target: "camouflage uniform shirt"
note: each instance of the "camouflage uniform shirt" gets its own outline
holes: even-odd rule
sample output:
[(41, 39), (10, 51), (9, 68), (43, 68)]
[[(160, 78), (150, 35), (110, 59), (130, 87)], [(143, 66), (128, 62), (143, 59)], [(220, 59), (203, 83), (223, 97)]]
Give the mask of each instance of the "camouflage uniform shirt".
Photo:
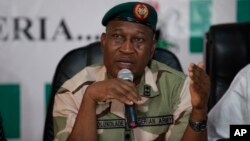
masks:
[[(132, 139), (136, 141), (155, 141), (159, 140), (174, 141), (179, 141), (183, 134), (188, 123), (189, 116), (191, 111), (191, 102), (189, 90), (189, 78), (181, 72), (175, 70), (163, 64), (153, 60), (150, 66), (145, 68), (145, 72), (140, 82), (137, 87), (144, 103), (141, 105), (136, 107), (139, 126), (131, 130), (127, 129), (124, 113), (124, 104), (123, 104), (116, 100), (98, 103), (96, 111), (97, 118), (98, 138), (99, 141), (126, 141)], [(106, 79), (106, 68), (102, 65), (94, 65), (85, 68), (64, 83), (58, 91), (55, 97), (55, 100), (53, 113), (55, 137), (55, 140), (62, 141), (66, 140), (72, 130), (84, 93), (86, 88), (94, 82), (101, 81)]]

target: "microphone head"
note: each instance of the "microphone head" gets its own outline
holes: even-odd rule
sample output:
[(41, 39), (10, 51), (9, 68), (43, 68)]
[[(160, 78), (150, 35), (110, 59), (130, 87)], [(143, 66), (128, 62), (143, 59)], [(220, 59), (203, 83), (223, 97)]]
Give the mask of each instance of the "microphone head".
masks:
[(121, 79), (126, 80), (133, 82), (133, 76), (132, 72), (128, 69), (122, 69), (118, 72), (118, 76), (117, 77)]

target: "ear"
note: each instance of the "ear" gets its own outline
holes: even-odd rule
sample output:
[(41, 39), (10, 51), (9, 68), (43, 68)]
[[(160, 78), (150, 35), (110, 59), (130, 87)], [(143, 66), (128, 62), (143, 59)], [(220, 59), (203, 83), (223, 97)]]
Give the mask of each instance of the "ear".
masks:
[(101, 36), (100, 40), (101, 39), (100, 43), (101, 41), (101, 50), (103, 54), (104, 50), (106, 39), (106, 33), (102, 33)]
[(152, 59), (154, 55), (154, 53), (156, 46), (157, 42), (158, 41), (154, 40), (150, 50), (150, 59)]

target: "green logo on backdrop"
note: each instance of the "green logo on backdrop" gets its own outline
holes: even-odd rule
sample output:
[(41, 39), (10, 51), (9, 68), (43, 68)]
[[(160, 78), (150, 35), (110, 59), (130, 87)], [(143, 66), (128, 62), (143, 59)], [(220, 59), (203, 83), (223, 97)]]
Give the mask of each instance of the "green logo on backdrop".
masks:
[(21, 107), (20, 102), (20, 88), (18, 84), (0, 84), (0, 112), (2, 117), (3, 123), (3, 127), (6, 138), (20, 138), (20, 111)]
[(49, 104), (51, 95), (51, 91), (52, 87), (50, 83), (46, 83), (45, 86), (45, 100), (46, 110)]
[(205, 32), (208, 31), (210, 25), (211, 17), (211, 0), (190, 0), (190, 40), (189, 49), (191, 53), (199, 53), (203, 52), (203, 40)]
[(238, 0), (237, 3), (237, 21), (240, 22), (250, 22), (250, 13), (249, 15), (250, 11), (250, 0)]

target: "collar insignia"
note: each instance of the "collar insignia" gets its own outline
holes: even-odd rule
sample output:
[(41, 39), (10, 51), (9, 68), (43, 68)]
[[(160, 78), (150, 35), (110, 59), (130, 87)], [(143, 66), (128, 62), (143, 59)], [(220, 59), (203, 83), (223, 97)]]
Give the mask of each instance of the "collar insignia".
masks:
[(151, 86), (147, 85), (144, 85), (144, 96), (149, 97), (151, 94)]

